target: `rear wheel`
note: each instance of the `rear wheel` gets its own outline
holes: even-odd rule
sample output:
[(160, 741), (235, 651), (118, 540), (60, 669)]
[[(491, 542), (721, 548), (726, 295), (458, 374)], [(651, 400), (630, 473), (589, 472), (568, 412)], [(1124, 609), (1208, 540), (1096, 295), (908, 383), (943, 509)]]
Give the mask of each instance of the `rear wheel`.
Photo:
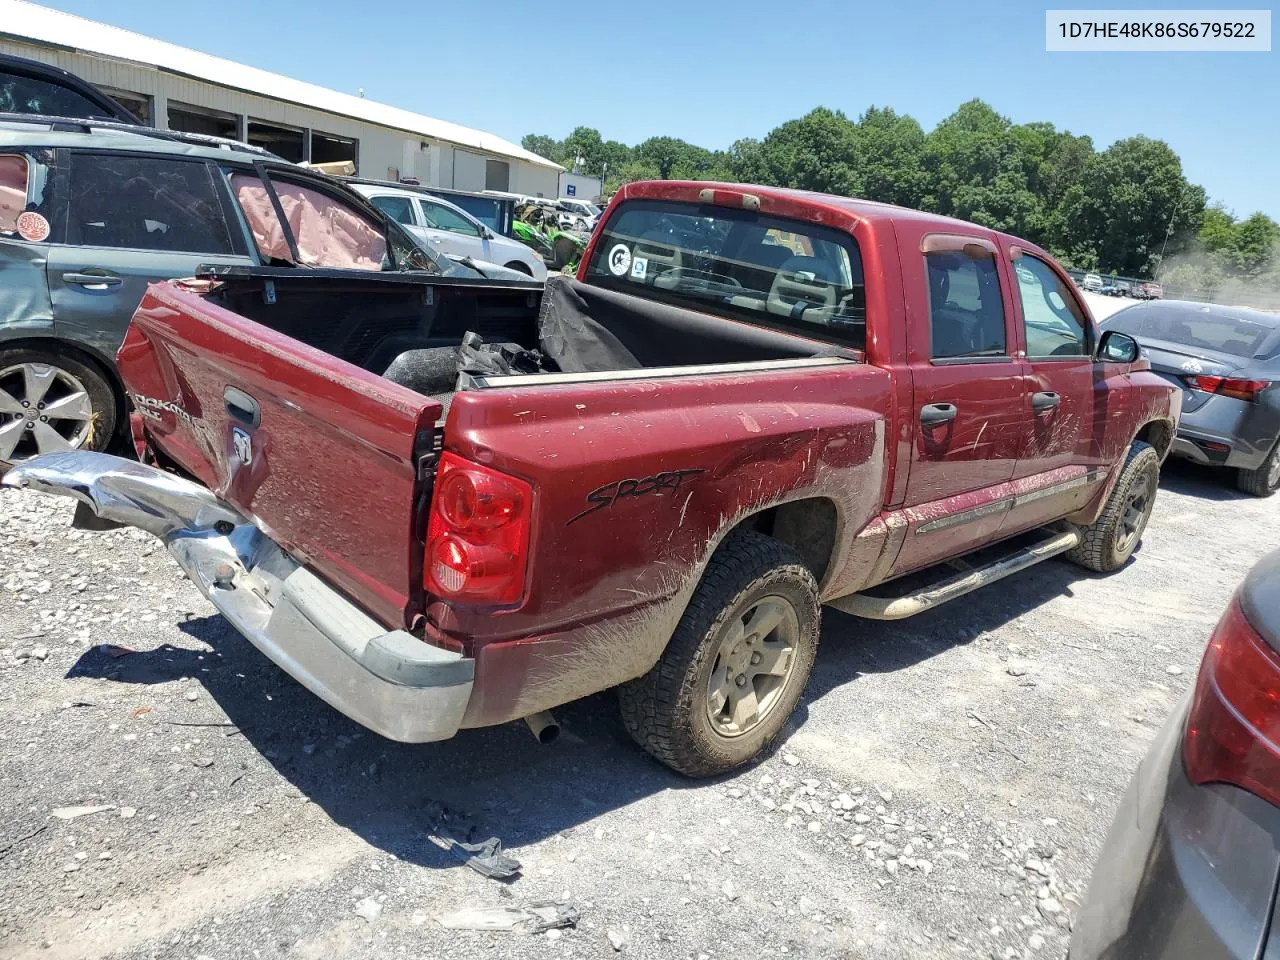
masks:
[(0, 350), (0, 462), (17, 462), (35, 455), (77, 449), (102, 450), (114, 433), (117, 419), (115, 398), (110, 386), (98, 370), (66, 351), (51, 345), (51, 348)]
[(1277, 442), (1263, 464), (1255, 470), (1239, 470), (1237, 474), (1237, 486), (1243, 491), (1258, 497), (1269, 497), (1280, 488), (1280, 442)]
[(1101, 514), (1092, 525), (1076, 528), (1081, 535), (1081, 542), (1066, 554), (1066, 558), (1092, 571), (1107, 572), (1116, 570), (1128, 560), (1140, 542), (1151, 514), (1158, 486), (1160, 459), (1154, 448), (1142, 441), (1134, 441), (1119, 479), (1110, 494)]
[(820, 609), (816, 580), (795, 551), (776, 540), (751, 531), (732, 533), (716, 552), (659, 662), (648, 674), (620, 688), (619, 697), (624, 724), (638, 743), (658, 760), (687, 776), (712, 776), (750, 762), (776, 738), (794, 709), (809, 679), (818, 644)]

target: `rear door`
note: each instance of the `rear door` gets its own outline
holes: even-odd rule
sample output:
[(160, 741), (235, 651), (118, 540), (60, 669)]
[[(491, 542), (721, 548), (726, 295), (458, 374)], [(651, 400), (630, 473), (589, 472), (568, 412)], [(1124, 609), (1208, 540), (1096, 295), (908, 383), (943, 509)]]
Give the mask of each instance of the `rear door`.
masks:
[(149, 282), (193, 275), (200, 264), (251, 264), (247, 243), (213, 168), (203, 160), (140, 154), (77, 152), (66, 153), (65, 176), (60, 182), (65, 200), (65, 222), (60, 243), (51, 244), (46, 267), (57, 335), (92, 344), (108, 355), (114, 354)]
[(913, 447), (905, 500), (910, 527), (892, 573), (896, 575), (960, 554), (993, 537), (1008, 505), (1002, 485), (1012, 477), (1021, 438), (1021, 367), (1014, 355), (1016, 341), (1012, 313), (1002, 292), (995, 242), (975, 236), (933, 234), (912, 238), (905, 223), (899, 225), (904, 287), (908, 312), (908, 357), (914, 392)]

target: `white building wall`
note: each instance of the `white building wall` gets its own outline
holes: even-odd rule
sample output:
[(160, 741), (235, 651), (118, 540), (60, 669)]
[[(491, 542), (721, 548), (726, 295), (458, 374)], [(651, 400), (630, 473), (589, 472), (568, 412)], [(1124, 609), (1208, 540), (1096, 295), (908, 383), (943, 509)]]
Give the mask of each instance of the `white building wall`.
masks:
[[(62, 67), (95, 84), (152, 98), (156, 126), (167, 129), (167, 101), (171, 100), (286, 126), (309, 129), (358, 141), (358, 171), (361, 176), (383, 179), (393, 176), (416, 176), (426, 185), (477, 191), (484, 190), (484, 156), (406, 131), (391, 129), (170, 73), (145, 65), (0, 38), (0, 52), (26, 57)], [(556, 171), (507, 157), (492, 156), (511, 163), (512, 190), (537, 193), (515, 185), (523, 177), (537, 183), (549, 178), (552, 187), (542, 193), (554, 196)], [(469, 158), (455, 170), (454, 153)]]
[(454, 149), (453, 189), (477, 192), (483, 191), (486, 187), (486, 174), (485, 157), (462, 149)]

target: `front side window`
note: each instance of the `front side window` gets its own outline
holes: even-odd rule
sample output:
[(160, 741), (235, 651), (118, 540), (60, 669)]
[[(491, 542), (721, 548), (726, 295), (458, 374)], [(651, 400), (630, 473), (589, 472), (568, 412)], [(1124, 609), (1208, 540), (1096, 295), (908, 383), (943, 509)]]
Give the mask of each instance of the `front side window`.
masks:
[(171, 252), (233, 254), (233, 240), (208, 166), (203, 162), (105, 154), (73, 153), (70, 160), (67, 242), (80, 245)]
[[(865, 346), (865, 291), (861, 258), (855, 239), (846, 233), (808, 222), (783, 219), (736, 208), (652, 200), (635, 200), (624, 203), (610, 218), (599, 237), (584, 277), (588, 283), (760, 325), (838, 341), (861, 349)], [(796, 238), (790, 243), (779, 242), (782, 237)]]
[(1013, 261), (1023, 316), (1027, 353), (1030, 358), (1077, 357), (1088, 354), (1085, 316), (1068, 285), (1048, 264), (1034, 256), (1024, 254)]
[(441, 205), (429, 201), (419, 200), (423, 219), (423, 225), (429, 228), (474, 237), (479, 235), (477, 228), (469, 221), (454, 211)]
[(998, 357), (1007, 355), (1005, 322), (995, 254), (979, 244), (967, 244), (961, 249), (929, 250), (925, 255), (929, 297), (932, 350), (931, 356), (935, 359)]
[(410, 225), (414, 224), (411, 199), (405, 197), (384, 195), (370, 197), (371, 204), (395, 221), (402, 224)]
[(0, 113), (7, 113), (85, 118), (111, 118), (106, 110), (74, 90), (62, 85), (45, 80), (14, 73), (0, 72)]

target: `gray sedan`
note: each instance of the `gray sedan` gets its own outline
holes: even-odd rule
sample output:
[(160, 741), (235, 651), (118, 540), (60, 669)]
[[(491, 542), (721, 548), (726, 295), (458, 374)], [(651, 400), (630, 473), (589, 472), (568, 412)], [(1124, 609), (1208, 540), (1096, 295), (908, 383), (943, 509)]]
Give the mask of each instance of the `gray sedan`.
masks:
[(1234, 468), (1240, 489), (1257, 496), (1269, 496), (1280, 487), (1280, 393), (1275, 383), (1280, 380), (1280, 315), (1207, 304), (1158, 300), (1131, 306), (1112, 315), (1102, 323), (1103, 329), (1115, 329), (1133, 336), (1142, 346), (1153, 370), (1184, 389), (1182, 416), (1172, 453), (1202, 464)]
[(1280, 955), (1280, 931), (1273, 925), (1280, 857), (1280, 553), (1266, 556), (1249, 574), (1210, 639), (1194, 691), (1179, 704), (1139, 768), (1125, 796), (1097, 864), (1071, 941), (1069, 960), (1223, 960), (1229, 958), (1273, 960)]

